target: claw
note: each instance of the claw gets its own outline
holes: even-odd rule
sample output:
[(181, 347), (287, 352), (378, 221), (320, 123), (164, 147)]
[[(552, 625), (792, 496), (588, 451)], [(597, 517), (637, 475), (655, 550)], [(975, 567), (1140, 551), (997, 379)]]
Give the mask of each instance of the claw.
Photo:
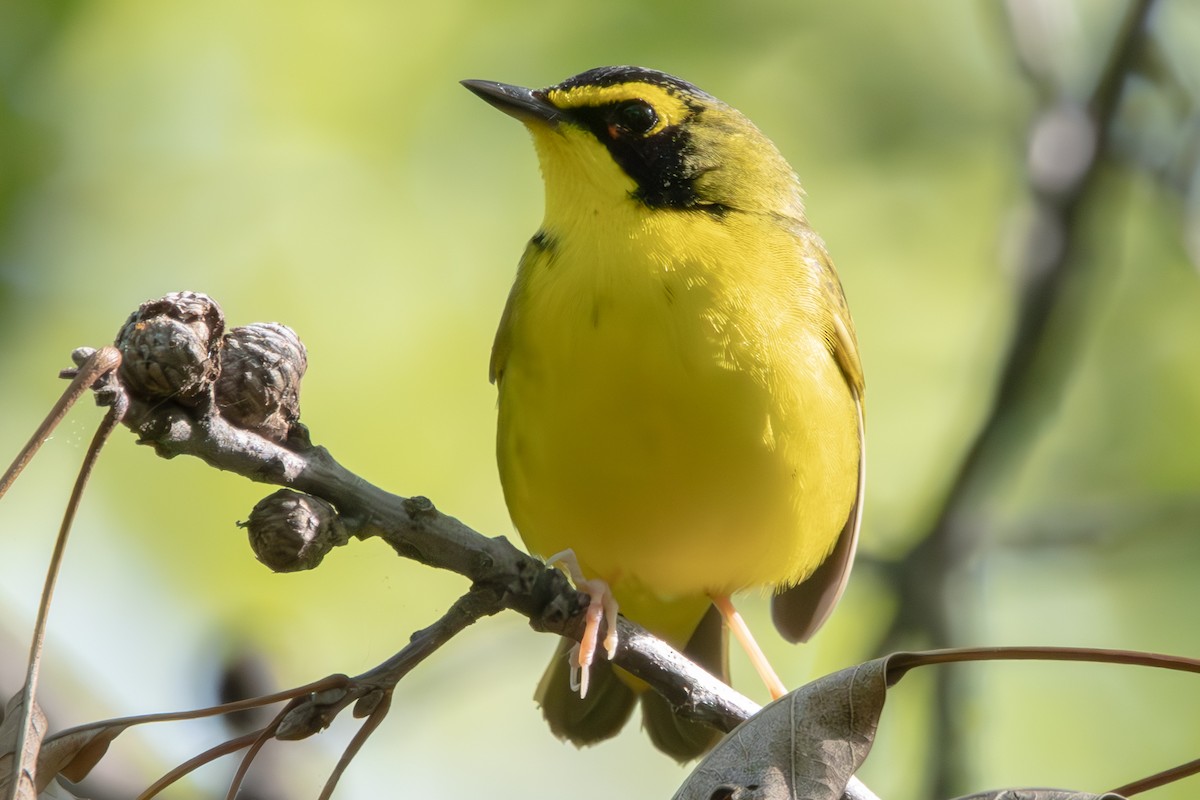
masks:
[(568, 659), (570, 672), (569, 673), (569, 686), (571, 691), (580, 693), (581, 698), (586, 696), (587, 685), (588, 681), (588, 674), (587, 670), (581, 670), (579, 662), (580, 650), (580, 646), (577, 642), (569, 652)]
[(568, 574), (577, 589), (589, 595), (590, 600), (585, 616), (585, 629), (580, 643), (574, 646), (570, 653), (571, 672), (570, 683), (571, 689), (579, 691), (581, 699), (587, 695), (589, 669), (594, 659), (601, 623), (605, 624), (604, 648), (609, 661), (615, 657), (618, 644), (616, 621), (618, 613), (618, 605), (607, 583), (602, 580), (585, 578), (573, 550), (568, 549), (547, 558), (547, 566), (559, 566)]

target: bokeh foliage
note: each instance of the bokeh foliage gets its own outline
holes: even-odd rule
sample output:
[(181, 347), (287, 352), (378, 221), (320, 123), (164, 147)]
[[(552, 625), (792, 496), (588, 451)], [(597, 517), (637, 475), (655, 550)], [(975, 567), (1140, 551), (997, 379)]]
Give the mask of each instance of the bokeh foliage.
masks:
[[(1012, 272), (1031, 197), (1024, 164), (1029, 125), (1046, 93), (1086, 94), (1126, 5), (1105, 2), (719, 2), (495, 3), (94, 2), (13, 1), (0, 9), (0, 454), (14, 453), (61, 388), (54, 376), (74, 346), (107, 342), (139, 301), (183, 288), (217, 297), (233, 325), (271, 319), (294, 326), (310, 349), (302, 415), (318, 440), (364, 477), (404, 494), (422, 494), (485, 533), (511, 533), (493, 465), (494, 390), (486, 382), (487, 349), (522, 245), (539, 221), (541, 188), (525, 134), (455, 85), (469, 76), (542, 86), (601, 63), (640, 63), (684, 76), (743, 110), (776, 141), (808, 186), (810, 217), (835, 254), (858, 326), (868, 381), (869, 485), (861, 569), (832, 625), (805, 649), (764, 642), (790, 684), (874, 655), (898, 611), (891, 573), (927, 532), (967, 443), (982, 419), (1013, 322)], [(1200, 287), (1185, 244), (1196, 241), (1196, 173), (1199, 15), (1183, 1), (1161, 0), (1113, 135), (1113, 154), (1077, 222), (1079, 262), (1036, 365), (1044, 392), (1019, 410), (973, 499), (968, 551), (953, 562), (945, 597), (953, 643), (1127, 646), (1196, 656), (1200, 510)], [(253, 562), (234, 524), (266, 490), (188, 462), (162, 462), (118, 435), (86, 499), (52, 619), (45, 696), (57, 728), (95, 718), (208, 703), (222, 660), (249, 646), (284, 685), (333, 671), (357, 672), (386, 657), (465, 589), (460, 580), (404, 563), (375, 543), (345, 547), (313, 574), (273, 576)], [(955, 728), (938, 729), (919, 680), (894, 700), (864, 779), (885, 798), (923, 797), (939, 772), (962, 791), (1006, 784), (1059, 784), (1099, 790), (1197, 755), (1200, 692), (1188, 679), (1100, 667), (988, 665), (966, 669), (954, 695)], [(529, 697), (553, 644), (510, 616), (481, 623), (402, 684), (391, 719), (344, 779), (343, 794), (550, 796), (668, 795), (683, 776), (632, 727), (619, 741), (579, 753), (548, 736)], [(80, 408), (0, 508), (0, 679), (12, 689), (49, 540), (96, 412)], [(195, 752), (213, 729), (161, 730), (139, 741), (103, 779), (126, 788)], [(1005, 9), (1035, 6), (1047, 40), (1042, 77), (1019, 68)], [(334, 761), (339, 728), (310, 757), (279, 747), (276, 776), (294, 797)], [(763, 601), (744, 600), (755, 629), (768, 630)], [(741, 689), (761, 697), (749, 669), (734, 663)], [(896, 645), (931, 645), (918, 623)], [(1195, 781), (1156, 796), (1191, 797)]]

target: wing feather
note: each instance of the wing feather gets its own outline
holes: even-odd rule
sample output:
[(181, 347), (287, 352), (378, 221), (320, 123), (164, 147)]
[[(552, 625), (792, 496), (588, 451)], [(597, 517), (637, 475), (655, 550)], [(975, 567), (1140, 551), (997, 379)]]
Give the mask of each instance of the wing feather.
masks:
[(840, 281), (824, 248), (817, 241), (813, 251), (819, 255), (820, 282), (831, 307), (831, 329), (828, 344), (847, 384), (855, 404), (858, 427), (859, 456), (856, 493), (845, 523), (831, 552), (811, 576), (801, 583), (778, 592), (772, 600), (772, 616), (775, 626), (785, 638), (792, 642), (806, 642), (827, 620), (845, 590), (853, 564), (860, 532), (865, 484), (865, 448), (864, 377), (856, 338)]

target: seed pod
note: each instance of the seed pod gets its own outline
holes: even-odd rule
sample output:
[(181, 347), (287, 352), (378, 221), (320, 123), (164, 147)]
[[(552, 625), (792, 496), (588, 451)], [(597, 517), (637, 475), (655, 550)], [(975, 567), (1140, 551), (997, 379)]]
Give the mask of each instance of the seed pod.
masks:
[(119, 375), (127, 390), (134, 395), (150, 399), (169, 398), (187, 405), (199, 405), (206, 397), (217, 372), (217, 357), (224, 328), (224, 319), (219, 305), (205, 294), (181, 292), (143, 303), (128, 319), (118, 334), (116, 344), (123, 357)]
[(215, 387), (215, 402), (220, 413), (233, 424), (256, 432), (275, 441), (286, 441), (290, 427), (299, 419), (299, 395), (301, 380), (306, 369), (306, 350), (294, 331), (283, 325), (272, 323), (256, 323), (251, 325), (232, 329), (226, 337), (220, 355), (220, 368)]
[(247, 529), (250, 544), (258, 560), (276, 572), (288, 572), (301, 571), (315, 568), (332, 548), (347, 543), (348, 536), (334, 508), (319, 498), (285, 489), (280, 489), (259, 502), (252, 511), (248, 520), (240, 524)]

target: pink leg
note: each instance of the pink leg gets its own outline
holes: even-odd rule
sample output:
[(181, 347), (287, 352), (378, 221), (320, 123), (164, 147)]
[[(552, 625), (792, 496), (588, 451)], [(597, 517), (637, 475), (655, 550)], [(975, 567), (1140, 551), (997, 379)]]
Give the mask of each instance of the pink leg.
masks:
[(726, 624), (747, 654), (756, 670), (771, 694), (773, 699), (777, 699), (787, 693), (786, 688), (772, 668), (751, 634), (743, 619), (732, 603), (728, 596), (713, 596), (712, 599), (724, 619)]
[(547, 558), (547, 566), (560, 566), (568, 575), (578, 590), (589, 595), (590, 601), (585, 618), (585, 629), (581, 642), (571, 649), (571, 688), (579, 691), (581, 698), (585, 697), (588, 689), (588, 670), (594, 659), (601, 622), (606, 624), (606, 633), (603, 643), (607, 656), (610, 660), (615, 656), (618, 640), (616, 621), (618, 613), (618, 605), (605, 581), (597, 579), (588, 579), (584, 577), (577, 558), (572, 550), (568, 549)]

